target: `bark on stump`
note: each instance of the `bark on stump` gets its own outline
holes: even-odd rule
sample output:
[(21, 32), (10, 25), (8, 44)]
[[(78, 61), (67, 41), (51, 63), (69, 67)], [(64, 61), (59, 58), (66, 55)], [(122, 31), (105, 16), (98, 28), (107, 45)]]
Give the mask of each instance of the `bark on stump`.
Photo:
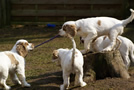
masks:
[(118, 50), (116, 51), (112, 51), (104, 53), (91, 53), (84, 55), (84, 68), (83, 66), (84, 72), (84, 81), (89, 82), (87, 81), (92, 81), (98, 79), (102, 79), (108, 77), (120, 77), (126, 79), (130, 78), (130, 77), (126, 68), (124, 64), (121, 56), (119, 51)]

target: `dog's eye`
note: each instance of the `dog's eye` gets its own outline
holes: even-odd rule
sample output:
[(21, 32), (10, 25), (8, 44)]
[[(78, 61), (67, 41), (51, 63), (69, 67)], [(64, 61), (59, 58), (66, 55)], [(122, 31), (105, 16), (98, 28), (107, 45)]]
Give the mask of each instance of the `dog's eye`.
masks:
[(25, 45), (28, 45), (28, 43), (25, 43)]
[(66, 26), (65, 27), (64, 25), (63, 30), (66, 31)]

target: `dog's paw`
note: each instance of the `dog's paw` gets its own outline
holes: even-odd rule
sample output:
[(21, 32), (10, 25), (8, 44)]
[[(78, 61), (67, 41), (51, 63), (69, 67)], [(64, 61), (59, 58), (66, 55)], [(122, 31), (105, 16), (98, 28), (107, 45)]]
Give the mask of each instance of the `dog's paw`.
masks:
[(79, 85), (82, 87), (86, 86), (88, 84), (85, 82), (83, 82)]
[(3, 89), (8, 90), (12, 89), (11, 88), (10, 86), (7, 86)]
[(21, 82), (18, 80), (14, 80), (13, 83), (17, 85), (21, 85)]
[(63, 83), (61, 86), (60, 84), (60, 90), (68, 90), (68, 87), (65, 87)]
[(88, 52), (85, 50), (81, 50), (82, 55), (83, 54), (86, 54)]
[(60, 85), (60, 90), (65, 90), (64, 87), (64, 85)]
[(102, 52), (108, 52), (113, 50), (109, 47), (104, 49), (103, 48)]
[(26, 82), (25, 84), (21, 86), (25, 87), (31, 87), (31, 85), (27, 83)]

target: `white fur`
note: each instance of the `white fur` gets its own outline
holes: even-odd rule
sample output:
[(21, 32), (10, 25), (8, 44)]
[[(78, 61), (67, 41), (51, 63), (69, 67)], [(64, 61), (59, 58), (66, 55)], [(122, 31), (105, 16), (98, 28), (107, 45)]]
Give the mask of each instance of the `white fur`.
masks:
[[(18, 84), (20, 84), (25, 87), (30, 87), (30, 84), (27, 83), (25, 77), (25, 61), (24, 57), (20, 56), (17, 52), (16, 49), (16, 45), (21, 42), (25, 42), (23, 43), (27, 42), (28, 44), (27, 49), (28, 51), (33, 49), (33, 47), (31, 43), (29, 43), (25, 40), (18, 40), (14, 46), (11, 51), (8, 51), (0, 52), (0, 83), (4, 88), (5, 89), (7, 90), (11, 88), (10, 87), (6, 85), (6, 81), (8, 77), (8, 75), (9, 73), (11, 78), (13, 82), (13, 83)], [(11, 60), (10, 59), (7, 54), (10, 54), (14, 56), (18, 63), (19, 64), (12, 64)], [(17, 77), (16, 73), (16, 71), (19, 76), (19, 78)]]
[(62, 68), (63, 74), (63, 81), (64, 79), (63, 85), (60, 86), (60, 90), (63, 90), (68, 89), (70, 82), (69, 83), (70, 79), (70, 75), (71, 73), (75, 73), (76, 74), (75, 79), (75, 84), (76, 86), (80, 86), (82, 87), (86, 85), (86, 84), (83, 80), (83, 63), (84, 63), (82, 54), (81, 53), (78, 49), (76, 49), (75, 41), (72, 39), (73, 45), (73, 49), (69, 50), (70, 49), (63, 49), (61, 48), (57, 50), (58, 52), (58, 59), (60, 62)]
[[(133, 63), (134, 61), (134, 45), (132, 41), (127, 38), (122, 36), (120, 36), (116, 37), (120, 40), (121, 40), (122, 43), (121, 44), (119, 48), (120, 53), (123, 59), (125, 66), (126, 64), (127, 70), (129, 68), (130, 64), (130, 59)], [(93, 50), (93, 51), (98, 52), (104, 51), (102, 50), (109, 45), (110, 41), (108, 37), (102, 36), (100, 37), (98, 37), (92, 45), (94, 46), (92, 46)], [(118, 44), (115, 45), (118, 47)], [(114, 49), (116, 49), (115, 47)]]
[(105, 51), (111, 51), (116, 43), (116, 38), (117, 36), (122, 34), (123, 32), (124, 27), (130, 22), (134, 19), (134, 10), (132, 9), (130, 9), (131, 13), (131, 16), (128, 18), (124, 20), (119, 20), (114, 18), (106, 17), (100, 17), (90, 18), (82, 19), (75, 21), (71, 21), (65, 22), (60, 30), (59, 34), (62, 36), (66, 36), (67, 35), (66, 30), (63, 30), (63, 27), (66, 25), (72, 25), (76, 26), (77, 31), (77, 35), (82, 36), (80, 37), (85, 38), (84, 47), (84, 51), (83, 49), (82, 53), (85, 53), (89, 51), (90, 49), (90, 45), (93, 40), (98, 37), (104, 35), (108, 35), (109, 38), (111, 42), (112, 43), (108, 43), (110, 44), (102, 50)]

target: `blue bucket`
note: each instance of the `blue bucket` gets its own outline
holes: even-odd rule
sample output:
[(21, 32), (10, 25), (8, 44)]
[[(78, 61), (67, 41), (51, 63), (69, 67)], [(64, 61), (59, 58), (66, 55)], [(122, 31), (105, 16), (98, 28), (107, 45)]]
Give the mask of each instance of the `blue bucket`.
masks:
[(53, 28), (57, 26), (54, 24), (47, 24), (47, 27), (53, 27)]

